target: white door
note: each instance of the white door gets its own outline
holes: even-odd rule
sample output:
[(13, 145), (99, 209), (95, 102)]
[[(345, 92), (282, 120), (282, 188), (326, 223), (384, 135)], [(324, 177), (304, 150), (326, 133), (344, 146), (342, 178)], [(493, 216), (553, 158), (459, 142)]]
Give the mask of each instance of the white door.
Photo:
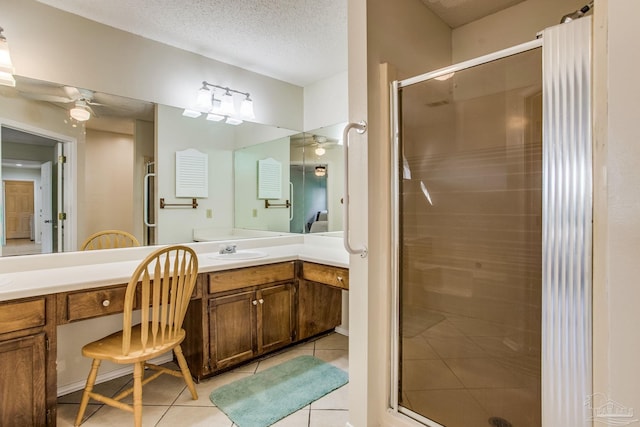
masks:
[(54, 224), (57, 224), (56, 231), (57, 231), (56, 248), (56, 252), (62, 252), (65, 250), (64, 243), (64, 233), (66, 216), (65, 211), (64, 199), (65, 195), (64, 188), (65, 190), (64, 181), (64, 170), (66, 162), (66, 157), (64, 154), (64, 144), (58, 141), (57, 146), (57, 160), (58, 158), (57, 167), (57, 199), (56, 208), (53, 213), (54, 217)]
[(41, 253), (51, 253), (53, 250), (53, 226), (52, 191), (51, 180), (52, 182), (52, 162), (50, 161), (42, 164), (41, 169), (40, 200), (40, 213), (39, 217), (41, 233)]

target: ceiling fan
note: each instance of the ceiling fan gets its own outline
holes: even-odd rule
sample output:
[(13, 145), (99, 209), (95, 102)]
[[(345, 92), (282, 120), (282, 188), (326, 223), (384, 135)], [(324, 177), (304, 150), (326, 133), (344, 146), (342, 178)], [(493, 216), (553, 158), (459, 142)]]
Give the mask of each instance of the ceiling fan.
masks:
[(16, 88), (22, 96), (28, 99), (53, 103), (69, 110), (71, 117), (78, 121), (87, 121), (92, 115), (98, 117), (92, 106), (103, 106), (103, 104), (94, 101), (95, 93), (90, 90), (68, 86), (56, 85), (29, 79), (21, 79)]

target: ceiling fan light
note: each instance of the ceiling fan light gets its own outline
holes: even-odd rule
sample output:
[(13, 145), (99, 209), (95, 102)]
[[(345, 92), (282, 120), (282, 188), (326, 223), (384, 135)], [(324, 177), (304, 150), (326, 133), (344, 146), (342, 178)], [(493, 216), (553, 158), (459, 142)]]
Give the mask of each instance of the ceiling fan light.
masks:
[(197, 93), (196, 104), (196, 109), (200, 111), (209, 112), (212, 108), (212, 94), (210, 90), (206, 87), (202, 87)]
[(320, 146), (315, 149), (315, 154), (318, 156), (323, 156), (326, 152), (325, 148), (324, 148)]
[(242, 101), (240, 107), (240, 115), (246, 118), (250, 119), (254, 119), (255, 117), (253, 106), (253, 102), (250, 98), (248, 94), (247, 97), (243, 100)]
[(78, 101), (75, 105), (70, 111), (70, 116), (74, 119), (80, 122), (86, 121), (92, 116), (86, 105), (82, 101)]

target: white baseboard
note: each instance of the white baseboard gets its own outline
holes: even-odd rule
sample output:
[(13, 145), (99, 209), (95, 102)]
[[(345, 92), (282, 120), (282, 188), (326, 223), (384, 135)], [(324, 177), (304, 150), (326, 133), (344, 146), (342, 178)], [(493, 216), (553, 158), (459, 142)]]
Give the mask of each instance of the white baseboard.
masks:
[[(133, 373), (133, 368), (131, 364), (122, 368), (111, 371), (103, 374), (99, 374), (96, 379), (96, 384), (102, 383), (117, 378)], [(84, 389), (86, 383), (86, 379), (58, 387), (57, 392), (58, 397), (80, 390)], [(173, 353), (170, 352), (152, 360), (148, 361), (153, 364), (161, 364), (173, 361)]]
[(339, 326), (335, 328), (335, 332), (339, 333), (340, 334), (345, 336), (349, 336), (349, 330)]

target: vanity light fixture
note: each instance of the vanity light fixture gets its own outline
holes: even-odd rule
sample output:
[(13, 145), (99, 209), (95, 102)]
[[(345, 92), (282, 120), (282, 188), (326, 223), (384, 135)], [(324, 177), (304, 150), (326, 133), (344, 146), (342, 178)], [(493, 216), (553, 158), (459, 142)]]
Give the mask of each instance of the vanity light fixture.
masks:
[(85, 101), (81, 100), (77, 100), (75, 105), (70, 111), (70, 116), (74, 119), (80, 122), (86, 121), (92, 116), (87, 106)]
[[(198, 91), (193, 109), (184, 109), (183, 116), (197, 118), (203, 113), (207, 114), (207, 120), (216, 121), (222, 121), (224, 118), (226, 123), (237, 125), (242, 123), (244, 119), (255, 119), (253, 103), (249, 93), (240, 91), (234, 89), (213, 84), (203, 81), (202, 86)], [(240, 103), (239, 115), (236, 108), (235, 94), (243, 95), (244, 97)]]
[(8, 86), (15, 87), (15, 80), (13, 76), (15, 71), (11, 59), (9, 49), (7, 41), (5, 37), (2, 33), (4, 28), (0, 27), (0, 84)]
[(318, 166), (316, 166), (315, 169), (314, 174), (319, 177), (324, 177), (326, 174), (326, 166), (320, 165)]

